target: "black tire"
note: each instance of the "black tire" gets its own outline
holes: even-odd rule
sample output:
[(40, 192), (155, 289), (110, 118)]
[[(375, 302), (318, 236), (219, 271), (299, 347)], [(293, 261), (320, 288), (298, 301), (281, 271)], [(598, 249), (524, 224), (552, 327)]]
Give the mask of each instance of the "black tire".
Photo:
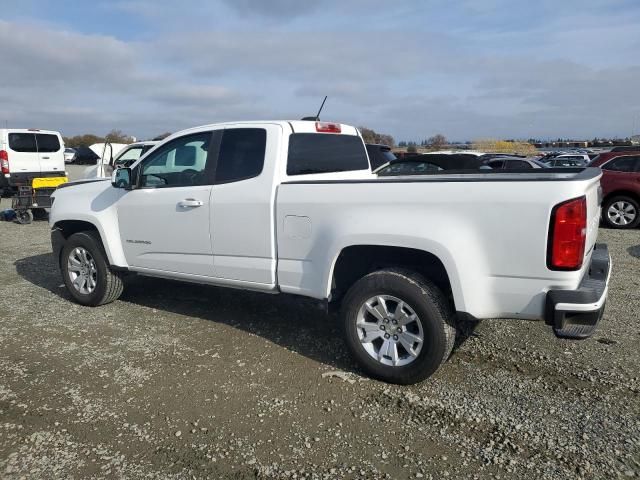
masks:
[[(629, 229), (636, 228), (640, 223), (640, 204), (635, 198), (625, 195), (617, 195), (607, 199), (603, 204), (602, 213), (602, 218), (603, 222), (607, 227), (617, 229)], [(633, 212), (634, 216), (632, 220), (628, 220), (628, 223), (624, 224), (620, 223), (615, 223), (614, 219), (610, 218), (609, 209), (615, 204), (628, 205), (631, 209), (629, 213)]]
[[(342, 302), (341, 316), (347, 345), (352, 354), (359, 364), (370, 376), (387, 382), (399, 384), (411, 384), (424, 380), (435, 372), (448, 358), (453, 348), (456, 332), (454, 310), (440, 289), (432, 282), (421, 275), (404, 269), (385, 269), (368, 274), (356, 282), (348, 291)], [(424, 338), (421, 350), (412, 362), (402, 366), (384, 365), (370, 355), (361, 342), (356, 325), (359, 312), (367, 300), (379, 295), (393, 296), (409, 304), (420, 320)]]
[[(113, 302), (121, 296), (124, 287), (121, 273), (111, 270), (99, 235), (93, 231), (86, 231), (73, 234), (66, 241), (60, 255), (59, 263), (64, 282), (70, 294), (77, 303), (87, 306), (97, 306)], [(68, 268), (68, 260), (71, 253), (76, 247), (82, 247), (90, 254), (94, 261), (97, 272), (95, 289), (89, 293), (81, 293), (72, 283)]]
[(48, 212), (43, 208), (34, 208), (33, 210), (32, 208), (33, 218), (36, 220), (44, 220), (48, 219)]
[(24, 210), (16, 210), (16, 221), (20, 224), (24, 225), (33, 223), (32, 222), (34, 217), (32, 212), (28, 209)]

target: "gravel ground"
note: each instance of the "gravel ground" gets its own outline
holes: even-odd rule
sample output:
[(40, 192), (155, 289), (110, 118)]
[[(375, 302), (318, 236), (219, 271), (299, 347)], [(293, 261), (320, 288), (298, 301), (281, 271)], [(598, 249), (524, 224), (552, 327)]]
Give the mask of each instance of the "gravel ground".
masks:
[(449, 361), (429, 380), (412, 387), (393, 386), (364, 378), (347, 355), (334, 318), (327, 318), (315, 304), (294, 297), (257, 294), (140, 277), (131, 279), (121, 300), (100, 308), (85, 308), (70, 302), (51, 257), (46, 221), (26, 226), (0, 223), (0, 478), (423, 478), (617, 478), (640, 476), (640, 335), (638, 330), (640, 233), (600, 230), (600, 240), (608, 243), (613, 254), (614, 272), (606, 313), (593, 339), (577, 342), (557, 340), (543, 323), (512, 320), (491, 320), (465, 326), (466, 333)]

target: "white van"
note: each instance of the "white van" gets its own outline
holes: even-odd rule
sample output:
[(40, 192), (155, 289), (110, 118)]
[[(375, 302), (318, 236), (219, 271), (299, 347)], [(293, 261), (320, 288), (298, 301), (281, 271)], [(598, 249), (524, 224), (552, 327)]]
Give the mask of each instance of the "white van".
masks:
[(65, 176), (64, 145), (60, 132), (35, 129), (0, 129), (0, 166), (1, 170), (0, 181), (0, 191), (14, 190), (20, 185), (29, 185), (32, 179), (38, 177)]

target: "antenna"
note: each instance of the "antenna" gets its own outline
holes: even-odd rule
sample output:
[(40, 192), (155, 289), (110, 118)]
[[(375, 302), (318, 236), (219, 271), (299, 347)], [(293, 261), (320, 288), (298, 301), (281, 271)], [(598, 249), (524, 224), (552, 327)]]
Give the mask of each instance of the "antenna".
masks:
[(320, 120), (319, 116), (321, 112), (328, 97), (326, 96), (325, 96), (319, 109), (315, 119), (318, 121)]
[(325, 96), (320, 107), (320, 108), (317, 113), (316, 116), (307, 116), (302, 118), (301, 120), (306, 121), (318, 121), (320, 120), (319, 116), (321, 112), (328, 97), (326, 96)]

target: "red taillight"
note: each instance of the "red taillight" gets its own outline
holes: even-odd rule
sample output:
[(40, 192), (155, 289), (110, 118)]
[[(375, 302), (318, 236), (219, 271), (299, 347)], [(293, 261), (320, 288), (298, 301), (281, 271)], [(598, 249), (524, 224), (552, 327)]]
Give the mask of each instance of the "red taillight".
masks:
[(341, 125), (338, 123), (323, 122), (317, 121), (316, 124), (316, 132), (331, 133), (341, 133)]
[(10, 172), (9, 165), (8, 152), (5, 150), (0, 150), (0, 165), (2, 174), (9, 174)]
[(547, 261), (548, 267), (553, 270), (578, 270), (582, 265), (585, 249), (587, 222), (587, 214), (586, 197), (582, 196), (557, 205), (552, 212), (549, 236), (548, 255)]

